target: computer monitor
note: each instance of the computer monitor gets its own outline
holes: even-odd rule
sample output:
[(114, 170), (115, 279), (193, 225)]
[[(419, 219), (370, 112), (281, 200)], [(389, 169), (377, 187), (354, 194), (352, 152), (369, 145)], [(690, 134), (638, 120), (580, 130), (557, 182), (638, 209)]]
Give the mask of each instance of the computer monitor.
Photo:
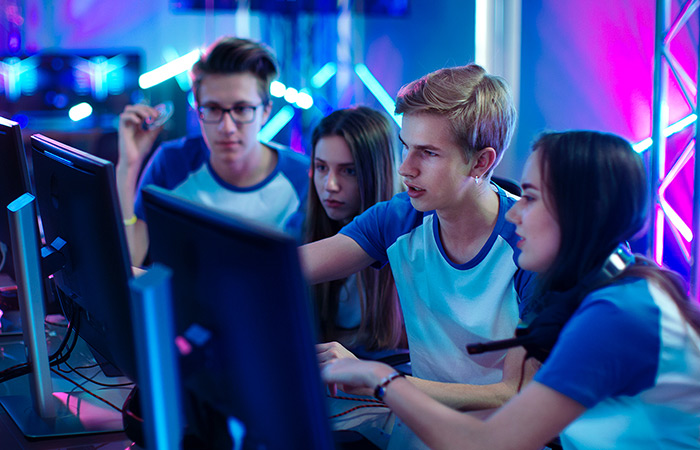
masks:
[[(132, 275), (122, 218), (116, 188), (114, 167), (111, 163), (41, 135), (32, 135), (31, 142), (35, 189), (45, 243), (52, 244), (58, 237), (67, 243), (61, 251), (65, 259), (63, 266), (53, 274), (56, 286), (65, 307), (78, 313), (78, 333), (97, 354), (98, 362), (102, 358), (132, 380), (136, 379), (135, 358), (133, 354), (134, 343), (130, 310), (130, 293), (128, 283)], [(110, 367), (105, 365), (103, 369), (108, 373)], [(65, 311), (69, 317), (73, 311)]]
[(12, 251), (10, 241), (9, 223), (7, 206), (24, 193), (32, 193), (30, 182), (26, 157), (19, 124), (0, 116), (0, 272), (14, 279), (14, 269)]
[(184, 397), (190, 400), (185, 409), (188, 431), (206, 441), (228, 433), (224, 428), (208, 429), (209, 420), (197, 415), (196, 411), (214, 412), (214, 417), (225, 418), (224, 423), (241, 425), (245, 432), (244, 448), (289, 449), (324, 449), (333, 447), (324, 400), (324, 395), (314, 348), (314, 338), (307, 287), (302, 277), (296, 244), (293, 238), (273, 230), (178, 198), (168, 191), (150, 185), (142, 191), (153, 261), (169, 267), (173, 274), (173, 309), (176, 334), (181, 345), (180, 372)]

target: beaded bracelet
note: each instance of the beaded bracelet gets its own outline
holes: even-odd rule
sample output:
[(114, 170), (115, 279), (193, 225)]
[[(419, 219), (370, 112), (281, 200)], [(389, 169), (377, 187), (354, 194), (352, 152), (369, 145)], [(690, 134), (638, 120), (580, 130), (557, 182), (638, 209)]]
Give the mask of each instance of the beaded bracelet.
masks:
[(127, 219), (126, 218), (123, 222), (125, 226), (130, 226), (136, 224), (136, 223), (138, 219), (136, 215), (133, 215), (131, 218)]
[(387, 386), (395, 379), (401, 377), (405, 376), (396, 371), (381, 380), (375, 388), (374, 393), (374, 397), (381, 401), (382, 401), (386, 393)]

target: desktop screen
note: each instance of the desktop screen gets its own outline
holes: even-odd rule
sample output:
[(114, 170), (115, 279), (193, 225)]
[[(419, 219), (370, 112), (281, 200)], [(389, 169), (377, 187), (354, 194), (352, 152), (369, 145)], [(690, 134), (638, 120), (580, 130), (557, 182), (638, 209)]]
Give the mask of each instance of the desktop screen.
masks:
[(135, 365), (128, 282), (131, 277), (131, 269), (116, 188), (113, 164), (41, 135), (33, 135), (31, 139), (36, 195), (45, 241), (49, 245), (59, 238), (67, 243), (61, 250), (66, 262), (53, 276), (68, 319), (75, 310), (79, 314), (78, 333), (99, 355), (129, 378), (135, 379)]
[(9, 222), (7, 206), (21, 195), (27, 192), (32, 193), (31, 189), (25, 152), (19, 125), (0, 116), (0, 272), (14, 278), (14, 269), (9, 227)]
[(211, 422), (197, 415), (197, 411), (213, 410), (230, 425), (232, 416), (245, 432), (244, 448), (291, 449), (318, 449), (333, 448), (324, 401), (323, 388), (316, 359), (307, 287), (302, 277), (295, 240), (287, 235), (180, 199), (160, 188), (148, 186), (143, 193), (153, 261), (170, 267), (173, 273), (172, 290), (175, 328), (180, 344), (181, 375), (184, 398), (191, 399), (184, 410), (189, 432), (211, 438), (221, 433), (221, 429), (206, 428)]

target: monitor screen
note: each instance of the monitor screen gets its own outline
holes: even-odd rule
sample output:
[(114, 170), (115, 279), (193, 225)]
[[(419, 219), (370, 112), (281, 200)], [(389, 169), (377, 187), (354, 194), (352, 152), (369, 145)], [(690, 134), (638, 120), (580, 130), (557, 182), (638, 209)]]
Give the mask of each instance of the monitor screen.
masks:
[[(112, 163), (70, 147), (41, 135), (32, 135), (31, 140), (36, 196), (45, 242), (51, 245), (58, 237), (67, 243), (61, 252), (65, 258), (65, 264), (53, 276), (62, 300), (70, 310), (76, 307), (79, 314), (78, 333), (97, 353), (131, 379), (136, 379), (128, 283), (132, 274), (116, 189), (114, 167)], [(66, 315), (70, 317), (73, 311), (66, 311)]]
[(26, 192), (32, 193), (29, 177), (27, 162), (19, 124), (1, 117), (0, 118), (0, 272), (14, 278), (14, 266), (10, 238), (9, 223), (7, 207), (10, 203)]
[(302, 275), (295, 241), (285, 234), (179, 199), (167, 191), (150, 185), (143, 193), (152, 259), (172, 269), (173, 314), (175, 319), (175, 334), (193, 343), (191, 351), (181, 349), (181, 378), (184, 389), (183, 397), (195, 400), (185, 408), (187, 427), (195, 434), (210, 436), (219, 434), (221, 430), (201, 429), (198, 424), (209, 422), (193, 416), (193, 412), (209, 408), (225, 418), (235, 417), (245, 428), (244, 448), (289, 449), (312, 449), (333, 448), (324, 401), (323, 387), (315, 354), (309, 298)]

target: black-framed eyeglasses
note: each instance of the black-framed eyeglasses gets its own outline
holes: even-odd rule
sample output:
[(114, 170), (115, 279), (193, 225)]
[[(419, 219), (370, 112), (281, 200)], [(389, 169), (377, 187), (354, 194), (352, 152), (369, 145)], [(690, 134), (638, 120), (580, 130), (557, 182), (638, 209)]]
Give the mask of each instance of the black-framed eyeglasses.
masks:
[(264, 102), (257, 105), (237, 105), (230, 108), (223, 108), (216, 106), (204, 106), (198, 107), (198, 111), (199, 117), (202, 122), (211, 124), (220, 122), (223, 120), (224, 114), (228, 113), (235, 124), (245, 124), (253, 122), (255, 119), (255, 113), (258, 108), (264, 105)]

